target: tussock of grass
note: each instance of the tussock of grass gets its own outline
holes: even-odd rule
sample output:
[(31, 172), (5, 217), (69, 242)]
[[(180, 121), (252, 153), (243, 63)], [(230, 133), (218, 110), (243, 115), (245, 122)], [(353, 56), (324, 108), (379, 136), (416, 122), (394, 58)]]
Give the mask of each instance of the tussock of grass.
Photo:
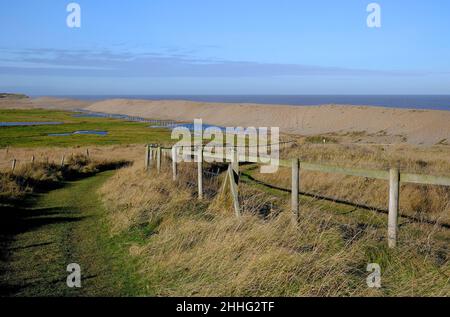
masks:
[[(303, 206), (299, 224), (295, 225), (292, 221), (287, 197), (269, 195), (254, 187), (240, 185), (241, 202), (244, 210), (242, 219), (235, 219), (228, 196), (220, 194), (220, 183), (211, 182), (213, 194), (202, 202), (195, 200), (195, 187), (191, 185), (195, 175), (191, 169), (182, 169), (180, 179), (173, 183), (168, 171), (158, 176), (154, 172), (150, 175), (134, 167), (121, 170), (104, 185), (102, 192), (114, 230), (113, 234), (124, 233), (141, 227), (147, 234), (145, 240), (132, 246), (130, 254), (139, 258), (142, 277), (146, 279), (150, 290), (154, 295), (177, 296), (370, 296), (378, 295), (393, 296), (435, 296), (450, 295), (449, 281), (450, 267), (448, 260), (448, 232), (438, 226), (414, 225), (402, 227), (400, 246), (394, 250), (387, 250), (385, 238), (386, 227), (375, 222), (362, 223), (351, 216), (345, 218), (309, 205)], [(374, 262), (380, 264), (382, 269), (382, 289), (369, 289), (366, 284), (366, 265)]]
[(21, 185), (17, 182), (15, 177), (10, 173), (0, 173), (0, 202), (4, 202), (21, 199), (29, 189)]

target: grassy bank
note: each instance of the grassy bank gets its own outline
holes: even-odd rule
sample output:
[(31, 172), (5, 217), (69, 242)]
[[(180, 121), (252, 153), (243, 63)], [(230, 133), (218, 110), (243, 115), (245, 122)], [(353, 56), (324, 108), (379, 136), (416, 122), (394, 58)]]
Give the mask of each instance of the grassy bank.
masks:
[[(138, 260), (142, 276), (154, 294), (169, 296), (358, 296), (450, 296), (449, 278), (450, 270), (448, 255), (449, 234), (446, 229), (421, 223), (402, 223), (399, 247), (393, 251), (386, 248), (386, 217), (377, 213), (356, 210), (352, 207), (303, 202), (299, 226), (292, 224), (289, 208), (289, 197), (244, 184), (240, 186), (243, 217), (239, 221), (234, 217), (229, 198), (220, 194), (220, 183), (209, 179), (204, 186), (208, 188), (207, 199), (201, 202), (196, 200), (195, 185), (195, 170), (181, 168), (181, 179), (174, 184), (169, 173), (147, 176), (141, 169), (129, 168), (121, 171), (107, 182), (102, 190), (113, 228), (113, 232), (118, 235), (139, 231), (145, 238), (130, 248), (130, 253)], [(382, 269), (382, 289), (369, 289), (366, 284), (366, 267), (368, 263), (379, 263)]]
[(92, 160), (88, 157), (84, 155), (76, 155), (68, 158), (63, 167), (59, 164), (43, 162), (29, 163), (23, 165), (13, 172), (0, 172), (0, 204), (8, 203), (11, 204), (20, 204), (22, 200), (28, 195), (38, 192), (44, 192), (55, 187), (63, 186), (64, 182), (94, 175), (99, 172), (118, 168), (128, 164), (130, 162), (119, 160), (115, 161), (103, 160)]

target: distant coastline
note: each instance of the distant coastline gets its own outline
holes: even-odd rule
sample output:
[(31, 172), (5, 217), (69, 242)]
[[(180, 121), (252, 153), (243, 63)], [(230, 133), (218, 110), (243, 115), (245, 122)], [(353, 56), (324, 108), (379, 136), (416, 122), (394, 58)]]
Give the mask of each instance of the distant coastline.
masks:
[[(79, 109), (83, 109), (87, 111), (118, 115), (125, 115), (147, 119), (166, 120), (191, 123), (195, 119), (202, 119), (203, 123), (223, 127), (279, 127), (282, 133), (306, 136), (329, 135), (333, 137), (343, 137), (356, 136), (356, 141), (375, 144), (385, 144), (450, 145), (450, 111), (430, 109), (391, 107), (355, 105), (336, 105), (332, 104), (303, 106), (276, 104), (264, 104), (241, 102), (201, 102), (182, 100), (160, 100), (155, 96), (145, 99), (128, 98), (124, 99), (110, 98), (103, 96), (98, 99), (81, 100), (80, 95), (74, 99), (65, 99), (48, 97), (19, 99), (13, 98), (0, 98), (0, 108), (11, 108), (20, 109), (39, 108), (72, 111)], [(188, 99), (177, 95), (175, 99)], [(265, 101), (269, 100), (265, 95)]]
[(450, 110), (450, 95), (65, 95), (56, 97), (71, 98), (80, 100), (97, 101), (112, 99), (129, 99), (152, 100), (183, 100), (199, 102), (230, 103), (246, 103), (276, 105), (311, 106), (324, 105), (344, 105), (361, 106), (359, 105), (382, 107), (408, 109)]

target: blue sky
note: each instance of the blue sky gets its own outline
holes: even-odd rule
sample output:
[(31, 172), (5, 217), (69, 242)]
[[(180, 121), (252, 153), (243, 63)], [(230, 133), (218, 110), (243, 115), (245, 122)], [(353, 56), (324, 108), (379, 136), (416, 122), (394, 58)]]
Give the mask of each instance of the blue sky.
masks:
[(68, 29), (66, 6), (72, 1), (58, 0), (0, 0), (0, 91), (22, 92), (35, 95), (112, 94), (398, 94), (450, 94), (450, 2), (446, 0), (388, 0), (378, 1), (382, 10), (382, 27), (378, 29), (368, 28), (366, 23), (369, 0), (317, 0), (313, 1), (293, 0), (131, 0), (77, 0), (81, 7), (81, 29)]

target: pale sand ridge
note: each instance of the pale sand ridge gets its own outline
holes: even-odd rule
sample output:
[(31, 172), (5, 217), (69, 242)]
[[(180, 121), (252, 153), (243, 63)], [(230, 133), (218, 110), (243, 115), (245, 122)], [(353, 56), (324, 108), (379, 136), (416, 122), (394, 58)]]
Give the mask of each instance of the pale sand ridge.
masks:
[(207, 103), (185, 101), (158, 101), (114, 99), (94, 103), (86, 108), (93, 111), (128, 115), (159, 119), (167, 119), (190, 122), (197, 118), (202, 119), (205, 123), (223, 126), (257, 126), (277, 126), (285, 133), (312, 135), (330, 133), (365, 132), (369, 134), (377, 134), (398, 135), (404, 137), (407, 143), (416, 144), (435, 144), (445, 140), (450, 141), (450, 111), (398, 109), (381, 107), (334, 105), (312, 106), (261, 105), (251, 104)]

